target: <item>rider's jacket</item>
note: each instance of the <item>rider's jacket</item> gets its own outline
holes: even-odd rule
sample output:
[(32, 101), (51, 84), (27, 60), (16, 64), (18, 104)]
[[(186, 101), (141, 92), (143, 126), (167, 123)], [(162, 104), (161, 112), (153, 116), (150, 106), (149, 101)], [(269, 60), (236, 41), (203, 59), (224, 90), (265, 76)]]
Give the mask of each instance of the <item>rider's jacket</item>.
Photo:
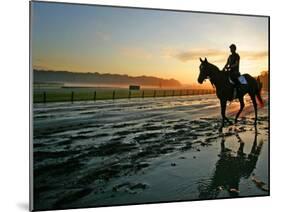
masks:
[[(228, 57), (228, 62), (227, 62), (230, 67), (229, 71), (233, 73), (231, 74), (239, 74), (239, 66), (240, 58), (239, 54), (237, 54), (236, 52), (232, 54)], [(231, 66), (234, 65), (236, 63), (236, 61), (238, 65), (233, 67)]]

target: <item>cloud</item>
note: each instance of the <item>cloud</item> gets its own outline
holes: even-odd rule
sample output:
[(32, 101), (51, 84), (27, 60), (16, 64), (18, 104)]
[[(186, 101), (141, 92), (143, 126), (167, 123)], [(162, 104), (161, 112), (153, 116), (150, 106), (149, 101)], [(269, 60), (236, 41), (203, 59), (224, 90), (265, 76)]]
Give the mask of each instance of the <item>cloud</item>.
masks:
[(268, 52), (266, 51), (258, 51), (254, 52), (246, 51), (242, 51), (240, 54), (240, 56), (246, 58), (244, 59), (253, 60), (257, 60), (264, 59), (268, 57)]
[(186, 62), (190, 61), (197, 60), (201, 57), (204, 58), (204, 57), (211, 58), (216, 61), (225, 60), (226, 57), (227, 59), (228, 54), (226, 51), (222, 51), (213, 49), (193, 49), (181, 51), (174, 49), (163, 49), (162, 52), (163, 57), (168, 58), (173, 58), (177, 59), (182, 62)]
[(216, 57), (222, 58), (220, 57), (225, 57), (226, 53), (227, 52), (223, 52), (211, 49), (206, 49), (208, 50), (196, 50), (184, 51), (180, 52), (173, 56), (183, 62), (185, 62), (189, 60), (193, 60), (197, 59), (201, 57)]
[(95, 33), (98, 38), (103, 41), (109, 41), (111, 38), (111, 36), (107, 33), (99, 31), (98, 31)]
[(124, 56), (132, 58), (132, 57), (138, 59), (151, 59), (152, 57), (152, 53), (149, 52), (142, 48), (136, 47), (125, 47), (120, 49), (121, 52)]
[[(182, 51), (177, 50), (173, 49), (163, 49), (162, 52), (163, 57), (168, 58), (173, 58), (177, 59), (182, 62), (186, 62), (190, 61), (197, 60), (201, 57), (202, 58), (206, 57), (211, 59), (214, 62), (221, 62), (226, 61), (228, 56), (230, 53), (226, 51), (217, 50), (213, 49), (193, 49)], [(241, 59), (253, 60), (257, 60), (264, 59), (268, 56), (268, 52), (266, 51), (238, 51), (239, 55), (240, 55)]]

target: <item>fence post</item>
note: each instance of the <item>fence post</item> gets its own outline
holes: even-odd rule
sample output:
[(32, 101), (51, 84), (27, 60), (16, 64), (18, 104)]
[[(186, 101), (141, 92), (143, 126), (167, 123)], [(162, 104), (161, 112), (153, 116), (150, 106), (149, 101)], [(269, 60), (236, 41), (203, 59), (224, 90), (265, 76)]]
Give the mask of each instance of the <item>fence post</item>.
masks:
[(94, 101), (96, 101), (96, 91), (94, 91)]
[(114, 101), (115, 97), (115, 90), (113, 90), (112, 98)]
[(154, 90), (154, 96), (153, 96), (155, 99), (156, 95), (156, 90)]
[(128, 98), (130, 99), (131, 97), (131, 90), (129, 90)]
[(166, 91), (164, 89), (164, 93), (163, 95), (165, 98), (166, 94)]
[(73, 104), (74, 98), (74, 92), (72, 90), (71, 95), (71, 101)]
[(144, 98), (144, 89), (142, 93), (142, 98)]
[(174, 89), (172, 92), (172, 96), (174, 96)]
[(46, 92), (43, 92), (43, 102), (46, 103)]
[(182, 96), (182, 90), (180, 90), (180, 96)]

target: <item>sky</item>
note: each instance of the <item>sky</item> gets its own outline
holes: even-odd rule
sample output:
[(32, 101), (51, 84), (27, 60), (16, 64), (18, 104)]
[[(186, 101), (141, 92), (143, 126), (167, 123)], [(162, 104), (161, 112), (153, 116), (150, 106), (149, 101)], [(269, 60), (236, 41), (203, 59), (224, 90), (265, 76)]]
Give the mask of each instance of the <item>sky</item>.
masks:
[(34, 69), (53, 70), (62, 70), (76, 72), (93, 72), (119, 74), (124, 74), (132, 76), (154, 76), (169, 79), (173, 78), (184, 84), (195, 84), (199, 73), (200, 57), (207, 57), (208, 61), (216, 65), (221, 69), (225, 64), (229, 54), (229, 44), (234, 43), (237, 47), (237, 51), (240, 56), (240, 72), (257, 76), (261, 71), (268, 70), (268, 18), (262, 17), (183, 12), (108, 7), (40, 2), (32, 2), (32, 33), (31, 37), (32, 47), (32, 65)]

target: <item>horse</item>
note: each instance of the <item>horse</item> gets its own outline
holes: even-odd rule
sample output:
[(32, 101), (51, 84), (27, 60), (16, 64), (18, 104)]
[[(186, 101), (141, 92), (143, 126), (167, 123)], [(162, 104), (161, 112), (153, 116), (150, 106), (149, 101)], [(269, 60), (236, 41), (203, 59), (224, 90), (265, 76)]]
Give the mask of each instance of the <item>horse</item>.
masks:
[[(239, 116), (243, 110), (244, 106), (245, 106), (244, 101), (244, 95), (249, 94), (250, 97), (253, 104), (254, 109), (255, 113), (255, 118), (254, 125), (256, 129), (257, 123), (257, 102), (262, 108), (264, 104), (261, 95), (261, 83), (249, 74), (243, 74), (247, 82), (247, 85), (239, 85), (240, 87), (239, 91), (234, 98), (234, 87), (231, 83), (229, 79), (229, 73), (224, 71), (220, 71), (218, 67), (208, 62), (207, 57), (203, 61), (200, 57), (199, 75), (197, 80), (200, 85), (207, 79), (209, 79), (211, 83), (216, 89), (216, 95), (220, 101), (222, 121), (219, 131), (222, 131), (224, 126), (225, 120), (230, 124), (233, 123), (227, 118), (225, 114), (227, 101), (231, 101), (238, 98), (240, 103), (240, 108), (235, 118), (235, 124), (237, 123)], [(256, 100), (257, 96), (257, 101)]]

